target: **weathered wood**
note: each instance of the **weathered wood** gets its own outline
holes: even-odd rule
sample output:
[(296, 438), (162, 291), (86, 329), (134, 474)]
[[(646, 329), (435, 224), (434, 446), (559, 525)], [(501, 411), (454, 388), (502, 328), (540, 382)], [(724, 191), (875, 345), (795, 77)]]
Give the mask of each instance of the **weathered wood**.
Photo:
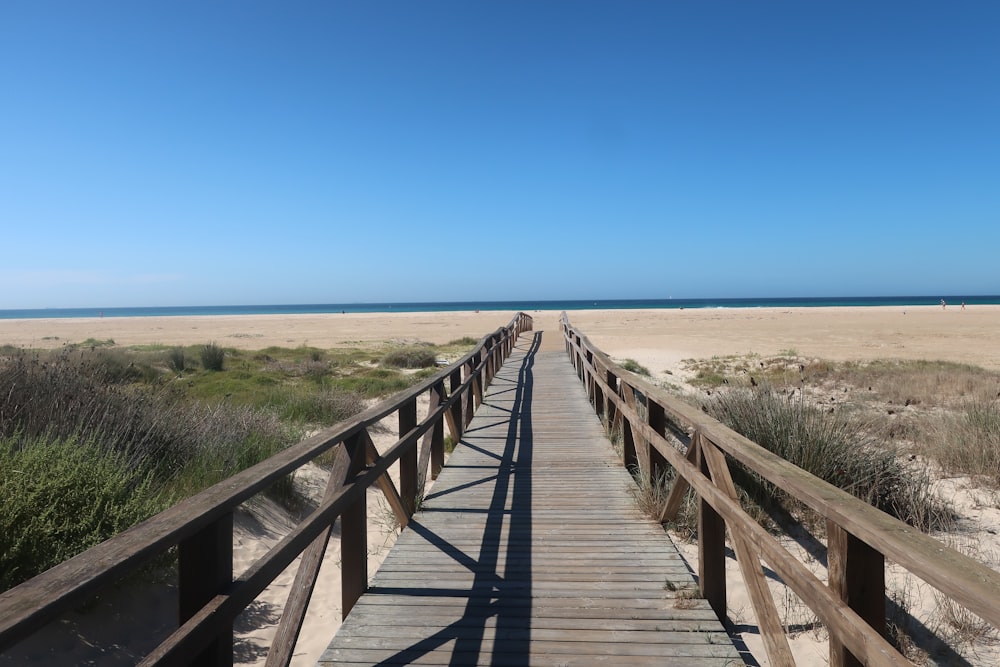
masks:
[[(660, 437), (665, 436), (666, 421), (664, 408), (647, 394), (646, 410), (646, 421), (650, 428)], [(656, 447), (649, 446), (650, 478), (656, 483), (663, 479), (669, 467), (665, 459)]]
[[(883, 556), (867, 544), (853, 536), (832, 521), (827, 522), (827, 533), (829, 586), (832, 592), (860, 615), (880, 635), (885, 636), (886, 609), (885, 604), (885, 565)], [(863, 663), (848, 650), (838, 638), (831, 636), (829, 644), (831, 667), (860, 667)]]
[[(443, 418), (433, 419), (433, 427), (425, 434), (421, 443), (418, 465), (418, 493), (422, 495), (428, 478), (435, 480), (444, 462), (443, 433)], [(438, 383), (429, 391), (428, 419), (432, 419), (432, 416), (445, 398), (443, 383)]]
[[(761, 635), (770, 664), (775, 667), (794, 667), (795, 661), (790, 649), (786, 636), (772, 596), (768, 588), (760, 562), (758, 553), (740, 532), (732, 530), (731, 534), (734, 551), (756, 615)], [(709, 443), (699, 442), (699, 449), (702, 459), (707, 462), (712, 478), (716, 485), (734, 501), (738, 501), (737, 491), (724, 456), (718, 449)]]
[[(431, 479), (437, 478), (444, 464), (445, 456), (443, 432), (443, 423), (441, 419), (436, 419), (431, 433), (430, 448), (431, 455), (430, 470)], [(433, 399), (439, 402), (444, 398), (444, 390), (443, 383), (434, 386)]]
[[(401, 527), (405, 527), (411, 514), (407, 509), (406, 505), (387, 472), (378, 478), (377, 483), (396, 519)], [(370, 466), (376, 464), (381, 457), (366, 431), (362, 437), (367, 441), (365, 445), (366, 451), (366, 463)], [(407, 449), (399, 460), (401, 465), (412, 449)]]
[[(267, 656), (265, 667), (286, 667), (290, 664), (294, 650), (323, 561), (333, 527), (332, 523), (317, 536), (304, 552), (288, 597), (284, 606), (279, 624)], [(338, 491), (343, 488), (349, 472), (351, 462), (345, 447), (341, 446), (334, 449), (334, 458), (322, 503), (329, 503)]]
[(534, 353), (523, 339), (505, 365), (497, 369), (496, 379), (479, 412), (407, 530), (401, 534), (372, 581), (371, 590), (358, 600), (323, 660), (358, 660), (371, 664), (403, 662), (434, 664), (547, 664), (556, 657), (565, 664), (594, 663), (602, 658), (615, 665), (655, 659), (662, 664), (725, 665), (739, 656), (705, 601), (677, 595), (697, 588), (691, 573), (658, 525), (640, 513), (627, 489), (632, 483), (627, 472), (619, 466), (582, 389), (572, 383), (573, 369), (559, 353)]
[[(182, 579), (182, 617), (192, 616), (144, 660), (142, 664), (189, 664), (201, 653), (216, 654), (213, 644), (219, 638), (230, 646), (232, 620), (291, 560), (330, 526), (349, 498), (363, 496), (365, 487), (377, 481), (378, 476), (361, 475), (361, 485), (339, 495), (334, 503), (306, 520), (229, 587), (230, 594), (217, 594), (199, 609), (195, 600), (205, 597), (205, 588), (190, 583), (193, 577), (202, 581), (210, 580), (222, 570), (213, 564), (197, 575), (190, 554), (200, 550), (190, 546), (206, 540), (206, 535), (213, 534), (212, 540), (221, 546), (219, 527), (231, 523), (232, 509), (293, 470), (340, 443), (349, 440), (417, 396), (460, 370), (484, 346), (482, 340), (477, 348), (444, 371), (376, 405), (358, 415), (279, 453), (266, 461), (220, 483), (108, 541), (0, 595), (0, 650), (7, 648), (62, 613), (169, 547), (186, 542)], [(429, 417), (391, 449), (375, 469), (398, 460), (428, 431), (441, 426), (442, 409)], [(530, 328), (530, 317), (519, 313), (505, 329), (495, 334), (493, 340), (508, 340), (518, 331)], [(218, 657), (223, 662), (231, 661), (231, 651), (228, 658)], [(469, 388), (462, 386), (460, 392), (464, 396)], [(319, 519), (329, 522), (320, 526)]]
[(464, 394), (463, 417), (463, 431), (468, 428), (474, 415), (476, 404), (476, 397), (481, 397), (481, 393), (482, 389), (479, 371), (482, 357), (482, 351), (476, 353), (466, 367), (466, 379), (471, 389)]
[[(699, 501), (698, 518), (698, 560), (699, 586), (702, 594), (721, 619), (726, 618), (727, 614), (725, 562), (725, 522), (713, 506), (703, 498)], [(711, 478), (703, 442), (699, 442), (697, 449), (698, 464), (703, 475)]]
[[(627, 421), (632, 421), (639, 436), (651, 438), (671, 465), (689, 482), (701, 499), (719, 513), (733, 530), (739, 530), (759, 551), (764, 559), (778, 572), (785, 582), (817, 615), (833, 635), (838, 636), (848, 649), (868, 665), (904, 665), (908, 662), (863, 620), (757, 524), (735, 502), (706, 479), (702, 472), (688, 461), (664, 439), (656, 440), (656, 435), (625, 401), (621, 400), (617, 403)], [(735, 434), (689, 407), (668, 410), (673, 416), (687, 410), (693, 418), (687, 423), (692, 431), (718, 433), (724, 437)], [(834, 488), (845, 504), (859, 503), (870, 511), (874, 509)], [(780, 466), (783, 460), (773, 457), (775, 465)], [(660, 396), (669, 405), (670, 397)], [(798, 470), (785, 461), (785, 466)], [(647, 386), (643, 390), (655, 391)]]
[[(622, 424), (623, 450), (623, 463), (626, 469), (634, 474), (638, 473), (641, 474), (641, 467), (635, 442), (631, 420), (623, 419)], [(623, 384), (621, 389), (624, 402), (634, 413), (636, 402), (634, 393), (629, 385)], [(614, 401), (614, 397), (608, 396)], [(619, 409), (617, 413), (622, 414)]]
[[(602, 422), (607, 423), (607, 404), (602, 387), (599, 383), (592, 382), (593, 400), (594, 411)], [(595, 374), (600, 375), (605, 371), (597, 364), (595, 364)]]
[[(406, 519), (415, 511), (418, 492), (418, 449), (414, 447), (407, 450), (401, 457), (399, 461), (399, 494), (401, 498)], [(400, 440), (417, 427), (417, 410), (416, 397), (400, 406), (398, 414), (398, 431)], [(401, 525), (405, 527), (407, 521), (402, 521)]]
[[(353, 504), (346, 509), (341, 516), (341, 562), (342, 614), (346, 617), (350, 610), (367, 588), (367, 507), (365, 494), (360, 494)], [(351, 461), (348, 471), (347, 477), (349, 484), (364, 468), (371, 441), (365, 429), (344, 443)]]
[[(465, 421), (463, 415), (464, 400), (458, 400), (453, 402), (450, 413), (449, 424), (451, 430), (452, 442), (457, 443), (461, 440), (465, 427)], [(462, 370), (465, 366), (464, 365), (455, 370), (450, 376), (450, 396), (461, 396), (459, 391), (462, 386)]]
[[(609, 431), (613, 432), (620, 424), (620, 417), (612, 401), (606, 395), (602, 390), (602, 396), (604, 400), (603, 410), (606, 417), (606, 422), (610, 427)], [(616, 393), (617, 389), (617, 378), (612, 370), (605, 368), (605, 383), (611, 393)]]
[[(693, 407), (669, 395), (640, 378), (621, 371), (621, 376), (655, 397), (666, 410), (668, 418), (689, 431), (700, 430), (725, 453), (837, 524), (894, 562), (905, 568), (995, 626), (1000, 628), (1000, 605), (995, 604), (1000, 587), (999, 573), (891, 517), (856, 498), (808, 474), (722, 425)], [(592, 344), (565, 321), (564, 325), (567, 335), (583, 346), (593, 348)], [(594, 347), (596, 357), (614, 364)]]
[[(665, 502), (659, 520), (662, 523), (675, 520), (678, 513), (682, 507), (685, 495), (690, 488), (690, 485), (685, 477), (681, 475), (675, 475), (673, 484)], [(690, 442), (686, 455), (686, 460), (692, 464), (696, 464), (698, 455), (698, 449), (700, 441), (700, 435), (696, 433), (691, 437)]]
[[(215, 596), (227, 590), (232, 582), (233, 572), (232, 558), (233, 552), (233, 518), (230, 512), (191, 537), (180, 542), (178, 553), (178, 595), (179, 625), (192, 617)], [(186, 662), (199, 667), (220, 667), (233, 664), (233, 632), (231, 622), (228, 628), (217, 633), (207, 647), (187, 656)]]

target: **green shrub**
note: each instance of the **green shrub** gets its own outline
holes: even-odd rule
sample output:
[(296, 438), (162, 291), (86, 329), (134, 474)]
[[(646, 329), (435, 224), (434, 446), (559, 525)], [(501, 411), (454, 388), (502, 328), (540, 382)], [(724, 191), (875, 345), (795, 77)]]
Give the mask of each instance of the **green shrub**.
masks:
[(470, 336), (464, 336), (464, 337), (447, 342), (447, 346), (462, 347), (472, 347), (478, 344), (479, 340)]
[(405, 389), (412, 383), (412, 379), (399, 372), (387, 369), (373, 369), (352, 375), (328, 379), (329, 386), (345, 391), (358, 394), (367, 398), (378, 398)]
[(629, 358), (621, 362), (620, 366), (624, 369), (630, 372), (647, 377), (651, 375), (650, 371), (645, 367), (638, 363), (636, 360)]
[[(21, 561), (38, 560), (42, 569), (71, 556), (152, 513), (172, 499), (184, 498), (267, 458), (300, 438), (303, 422), (333, 424), (364, 408), (364, 398), (335, 385), (329, 377), (318, 383), (264, 370), (246, 358), (230, 373), (192, 373), (185, 382), (145, 383), (146, 358), (163, 363), (163, 352), (75, 348), (53, 352), (13, 350), (0, 358), (0, 489), (0, 570), (9, 586), (39, 570), (26, 568)], [(409, 385), (410, 378), (397, 371), (373, 368), (354, 379), (379, 395)], [(99, 516), (86, 516), (76, 533), (66, 529), (83, 510), (71, 489), (86, 489), (107, 521), (88, 528)], [(289, 475), (267, 490), (271, 496), (293, 507), (297, 502)], [(35, 539), (53, 560), (39, 559), (30, 542)], [(50, 537), (65, 543), (63, 547), (46, 546)], [(104, 501), (101, 492), (119, 500)], [(34, 506), (18, 502), (27, 497)]]
[(393, 350), (382, 357), (381, 363), (386, 366), (397, 368), (404, 368), (411, 369), (426, 368), (435, 366), (437, 357), (435, 349), (431, 347), (423, 345), (419, 345)]
[(357, 393), (328, 387), (310, 388), (304, 390), (283, 392), (272, 394), (272, 404), (282, 418), (295, 421), (331, 425), (341, 421), (362, 411), (365, 406), (363, 397)]
[(222, 371), (224, 367), (225, 350), (214, 343), (210, 344), (203, 346), (200, 355), (202, 365), (205, 370), (216, 371)]
[(167, 362), (169, 367), (176, 372), (180, 373), (186, 369), (185, 349), (181, 347), (173, 347), (167, 354)]
[(102, 447), (94, 440), (40, 436), (31, 438), (9, 436), (0, 438), (0, 545), (0, 590), (5, 590), (93, 546), (157, 513), (169, 505), (168, 497), (158, 491), (149, 473), (132, 467), (123, 454)]

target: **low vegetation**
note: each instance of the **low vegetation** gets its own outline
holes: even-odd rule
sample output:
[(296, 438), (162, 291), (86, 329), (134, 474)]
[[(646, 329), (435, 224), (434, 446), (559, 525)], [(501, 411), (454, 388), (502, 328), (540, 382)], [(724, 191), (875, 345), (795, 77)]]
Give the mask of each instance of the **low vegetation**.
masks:
[(435, 367), (437, 359), (436, 351), (433, 347), (420, 345), (394, 349), (388, 353), (382, 358), (381, 363), (387, 366), (397, 368), (415, 369)]
[[(848, 411), (828, 411), (807, 403), (802, 399), (779, 394), (767, 387), (741, 387), (718, 393), (707, 404), (708, 411), (729, 427), (808, 472), (921, 529), (939, 528), (949, 519), (950, 511), (931, 493), (929, 477), (926, 471), (909, 463), (894, 446), (882, 440), (876, 427)], [(782, 491), (753, 472), (736, 466), (734, 475), (751, 500), (767, 509), (768, 503), (788, 501)]]
[[(456, 358), (470, 348), (463, 339), (443, 346), (419, 345), (377, 349), (270, 348), (254, 351), (223, 348), (215, 344), (185, 347), (149, 346), (123, 349), (112, 342), (91, 340), (54, 351), (31, 351), (5, 346), (0, 349), (0, 498), (0, 590), (4, 590), (100, 542), (178, 501), (270, 456), (300, 439), (306, 432), (339, 422), (363, 409), (369, 401), (400, 390), (434, 373), (438, 358)], [(268, 492), (285, 504), (297, 504), (290, 477), (275, 484)]]
[(647, 377), (651, 376), (650, 370), (633, 359), (629, 358), (620, 362), (620, 366), (624, 369), (630, 372)]
[(693, 375), (690, 383), (709, 400), (734, 388), (757, 386), (824, 412), (863, 421), (869, 438), (907, 458), (916, 457), (948, 473), (968, 475), (1000, 489), (1000, 373), (964, 364), (936, 361), (913, 361), (891, 360), (837, 363), (794, 356), (793, 350), (789, 354), (771, 358), (750, 357), (720, 357), (699, 361), (688, 360), (688, 371)]

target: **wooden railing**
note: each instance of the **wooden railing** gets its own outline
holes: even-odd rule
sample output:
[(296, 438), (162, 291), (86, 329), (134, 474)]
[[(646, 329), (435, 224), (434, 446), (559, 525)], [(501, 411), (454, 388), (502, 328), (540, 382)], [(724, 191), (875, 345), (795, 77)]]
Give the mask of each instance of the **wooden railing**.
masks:
[[(179, 627), (140, 664), (233, 665), (233, 621), (299, 554), (303, 556), (267, 658), (267, 666), (289, 664), (335, 520), (341, 519), (342, 614), (346, 615), (367, 586), (367, 528), (366, 489), (376, 483), (382, 488), (399, 522), (404, 526), (413, 512), (427, 473), (434, 479), (443, 464), (445, 423), (455, 443), (461, 438), (494, 375), (511, 352), (520, 333), (532, 329), (531, 317), (519, 312), (508, 325), (484, 337), (472, 352), (431, 378), (228, 479), (101, 544), (0, 595), (0, 652), (6, 649), (165, 551), (178, 546)], [(319, 506), (267, 553), (236, 578), (233, 572), (233, 514), (239, 505), (304, 464), (331, 450), (334, 461), (325, 495)], [(367, 429), (394, 413), (398, 415), (398, 441), (379, 455)], [(429, 394), (428, 416), (418, 423), (416, 402), (423, 394)], [(398, 490), (386, 471), (399, 461)]]
[[(885, 559), (891, 560), (996, 627), (1000, 627), (1000, 574), (795, 466), (721, 424), (704, 413), (615, 364), (571, 324), (564, 313), (562, 327), (567, 350), (596, 410), (610, 431), (621, 430), (624, 464), (648, 481), (658, 478), (669, 464), (677, 473), (660, 520), (668, 521), (678, 513), (685, 493), (692, 488), (698, 497), (698, 569), (700, 590), (722, 620), (726, 617), (725, 532), (726, 528), (757, 618), (771, 665), (795, 664), (761, 565), (762, 559), (814, 613), (829, 631), (830, 665), (911, 665), (886, 639)], [(753, 471), (826, 518), (828, 585), (821, 581), (770, 534), (741, 509), (729, 467), (729, 459)]]

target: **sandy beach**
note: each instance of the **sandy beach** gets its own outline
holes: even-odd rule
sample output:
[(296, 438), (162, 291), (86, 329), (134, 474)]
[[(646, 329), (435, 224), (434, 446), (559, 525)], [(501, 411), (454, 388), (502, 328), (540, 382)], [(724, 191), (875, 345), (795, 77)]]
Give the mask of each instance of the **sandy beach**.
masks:
[[(801, 357), (834, 360), (912, 359), (945, 360), (1000, 370), (1000, 306), (950, 307), (776, 308), (660, 310), (589, 310), (569, 312), (569, 320), (615, 360), (636, 359), (658, 376), (684, 374), (683, 360), (752, 353), (763, 356), (793, 353)], [(118, 345), (186, 345), (214, 342), (227, 348), (258, 349), (273, 346), (353, 347), (426, 341), (440, 344), (467, 336), (478, 338), (508, 323), (515, 313), (511, 311), (345, 314), (273, 316), (169, 317), (0, 320), (0, 344), (49, 349), (89, 340), (113, 340)], [(327, 555), (326, 577), (318, 590), (318, 611), (300, 644), (294, 664), (312, 664), (339, 623), (339, 579), (336, 560), (339, 549), (334, 540)], [(289, 528), (276, 518), (268, 522), (260, 517), (237, 527), (237, 569), (244, 567)], [(558, 311), (534, 311), (535, 329), (544, 331), (543, 349), (562, 349)], [(823, 663), (825, 641), (810, 634), (797, 636), (796, 652), (806, 664)], [(288, 572), (256, 603), (270, 609), (282, 603), (292, 574)], [(270, 631), (249, 629), (239, 635), (247, 647), (266, 647)], [(389, 535), (373, 534), (371, 568), (377, 567)], [(36, 657), (51, 652), (52, 642), (39, 636)], [(254, 649), (237, 661), (243, 664), (259, 663), (261, 652)], [(763, 657), (758, 638), (746, 638), (755, 656)], [(992, 509), (982, 520), (991, 525), (1000, 519), (1000, 511)], [(742, 588), (737, 576), (731, 587), (738, 607)], [(377, 498), (371, 498), (372, 522), (378, 521)], [(322, 484), (303, 474), (299, 481)]]
[[(766, 308), (610, 310), (585, 310), (569, 312), (570, 321), (612, 357), (645, 359), (654, 373), (676, 368), (682, 359), (752, 353), (768, 355), (794, 350), (798, 355), (832, 360), (901, 359), (947, 360), (1000, 370), (1000, 306), (959, 307), (919, 306), (907, 307)], [(213, 342), (226, 347), (257, 349), (272, 346), (295, 347), (303, 345), (325, 348), (338, 346), (420, 341), (443, 343), (466, 336), (478, 338), (511, 321), (514, 311), (486, 311), (478, 312), (325, 314), (321, 315), (213, 316), (0, 320), (0, 343), (32, 348), (55, 348), (92, 339), (113, 340), (119, 345), (187, 345)], [(535, 328), (554, 334), (545, 336), (547, 346), (558, 346), (559, 311), (535, 311)]]

